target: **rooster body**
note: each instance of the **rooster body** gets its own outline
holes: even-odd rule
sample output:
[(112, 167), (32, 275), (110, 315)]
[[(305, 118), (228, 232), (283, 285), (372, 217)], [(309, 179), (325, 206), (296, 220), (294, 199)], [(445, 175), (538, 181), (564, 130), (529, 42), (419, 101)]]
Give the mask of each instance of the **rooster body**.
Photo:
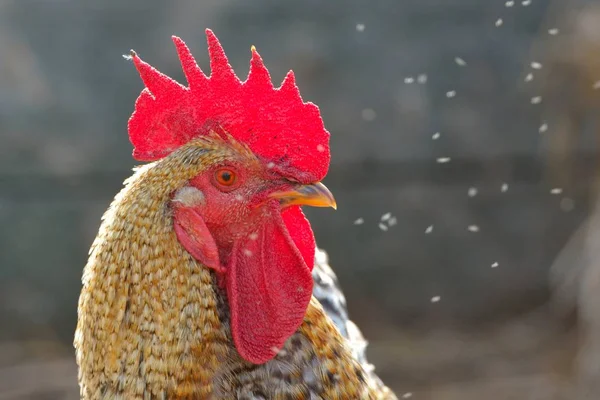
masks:
[[(353, 349), (347, 333), (339, 329), (312, 294), (311, 270), (314, 256), (314, 239), (308, 234), (310, 227), (295, 204), (317, 205), (328, 193), (288, 163), (276, 174), (271, 171), (272, 162), (266, 162), (249, 146), (233, 137), (225, 128), (219, 133), (207, 132), (178, 146), (152, 163), (138, 168), (106, 212), (83, 274), (83, 285), (78, 308), (79, 318), (74, 340), (82, 399), (364, 399), (395, 398), (356, 357), (365, 349)], [(276, 254), (271, 253), (271, 243), (282, 250)], [(318, 261), (313, 276), (323, 269)], [(240, 186), (229, 189), (237, 178)]]

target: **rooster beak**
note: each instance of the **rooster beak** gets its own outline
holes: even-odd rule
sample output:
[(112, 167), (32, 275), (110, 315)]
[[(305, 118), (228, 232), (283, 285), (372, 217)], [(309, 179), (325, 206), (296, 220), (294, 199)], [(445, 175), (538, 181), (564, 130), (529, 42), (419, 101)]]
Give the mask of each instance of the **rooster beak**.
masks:
[(326, 186), (319, 182), (307, 185), (299, 185), (289, 190), (274, 192), (269, 195), (270, 198), (278, 199), (282, 206), (299, 205), (304, 205), (316, 207), (331, 207), (337, 210), (337, 204), (332, 194)]

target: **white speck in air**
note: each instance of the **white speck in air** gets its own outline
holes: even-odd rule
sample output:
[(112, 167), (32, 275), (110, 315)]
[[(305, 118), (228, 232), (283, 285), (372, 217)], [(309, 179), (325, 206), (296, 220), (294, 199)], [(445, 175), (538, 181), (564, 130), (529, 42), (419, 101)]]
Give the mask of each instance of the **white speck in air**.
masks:
[(467, 229), (471, 232), (476, 233), (477, 231), (478, 233), (480, 229), (479, 226), (475, 225), (469, 225)]
[(449, 157), (440, 157), (436, 159), (437, 163), (447, 163), (451, 161), (451, 158)]
[(430, 301), (432, 302), (430, 303), (436, 303), (440, 301), (441, 300), (441, 296), (433, 296)]
[(600, 89), (600, 80), (596, 81), (593, 85), (593, 89), (596, 90)]
[(448, 98), (452, 98), (456, 96), (456, 92), (455, 90), (451, 90), (451, 91), (446, 92), (446, 97)]
[(474, 187), (472, 187), (468, 189), (468, 196), (471, 197), (475, 197), (477, 195), (478, 191), (478, 189)]
[(531, 64), (531, 68), (538, 70), (540, 70), (542, 68), (542, 64), (538, 62), (532, 62)]
[(455, 57), (455, 59), (454, 59), (456, 64), (460, 66), (466, 66), (467, 64), (465, 60), (459, 57)]
[(508, 191), (509, 185), (507, 183), (503, 183), (501, 186), (501, 192), (503, 192), (503, 193)]
[(419, 74), (417, 77), (417, 81), (419, 84), (423, 84), (427, 83), (428, 78), (426, 74)]
[(550, 193), (554, 195), (562, 194), (563, 190), (562, 188), (554, 188), (552, 189), (551, 189)]
[(499, 263), (497, 262), (495, 262), (491, 264), (491, 268), (497, 268), (499, 265)]
[(362, 225), (364, 223), (364, 219), (361, 217), (359, 218), (358, 218), (352, 223), (355, 225)]
[(440, 138), (441, 135), (440, 132), (437, 132), (432, 135), (432, 140), (436, 140)]
[(548, 30), (548, 33), (551, 35), (558, 35), (559, 33), (559, 29), (557, 28), (552, 28)]
[(543, 133), (547, 131), (548, 129), (548, 124), (546, 123), (542, 123), (542, 125), (540, 125), (539, 130), (538, 128), (539, 132), (539, 133)]
[(531, 104), (540, 104), (542, 101), (542, 97), (540, 96), (536, 96), (531, 98)]
[(427, 227), (425, 231), (425, 234), (429, 234), (433, 232), (434, 227), (435, 226), (431, 225)]
[(386, 213), (381, 216), (381, 221), (386, 221), (390, 219), (391, 215), (391, 213), (389, 212)]
[(502, 26), (503, 24), (503, 20), (500, 18), (498, 18), (495, 23), (495, 26), (498, 27)]
[(379, 223), (378, 225), (379, 227), (382, 231), (386, 231), (388, 230), (388, 226), (383, 223)]
[(356, 30), (359, 32), (363, 32), (365, 29), (365, 25), (361, 23), (357, 24), (356, 25)]
[(412, 392), (407, 392), (403, 394), (402, 398), (407, 399), (412, 397), (413, 396)]
[(258, 233), (256, 232), (254, 232), (250, 234), (249, 237), (250, 240), (257, 240), (258, 236)]
[(414, 79), (412, 76), (408, 76), (410, 77), (405, 77), (404, 79), (404, 83), (406, 84), (410, 84), (414, 83), (415, 80)]
[(253, 253), (251, 253), (253, 252), (247, 249), (244, 249), (243, 251), (245, 255), (249, 257), (252, 256)]
[(523, 0), (521, 4), (525, 7), (530, 5), (532, 1), (530, 0)]
[(513, 0), (510, 0), (505, 2), (505, 7), (513, 7), (515, 3)]
[(388, 225), (391, 226), (395, 226), (397, 223), (397, 218), (394, 216), (392, 216), (388, 221)]
[(525, 82), (529, 82), (533, 80), (534, 76), (533, 73), (529, 73), (525, 76), (524, 80)]

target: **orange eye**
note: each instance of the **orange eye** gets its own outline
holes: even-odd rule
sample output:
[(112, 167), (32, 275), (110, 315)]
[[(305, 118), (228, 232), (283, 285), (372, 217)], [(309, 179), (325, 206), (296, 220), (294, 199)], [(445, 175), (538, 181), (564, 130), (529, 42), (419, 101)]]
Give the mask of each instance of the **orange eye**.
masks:
[(218, 169), (215, 173), (215, 179), (220, 185), (227, 186), (231, 186), (235, 183), (236, 179), (236, 175), (234, 171), (230, 169), (226, 168)]

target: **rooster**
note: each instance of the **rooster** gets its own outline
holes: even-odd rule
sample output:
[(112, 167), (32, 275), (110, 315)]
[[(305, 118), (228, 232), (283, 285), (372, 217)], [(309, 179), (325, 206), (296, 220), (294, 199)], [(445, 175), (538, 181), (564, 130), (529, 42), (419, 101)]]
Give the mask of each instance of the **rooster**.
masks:
[(313, 232), (300, 206), (337, 207), (331, 192), (321, 183), (330, 165), (329, 136), (316, 105), (302, 101), (291, 70), (279, 88), (273, 88), (270, 75), (254, 46), (247, 80), (243, 82), (235, 75), (217, 38), (207, 29), (211, 76), (205, 76), (181, 38), (173, 38), (189, 87), (185, 87), (143, 62), (133, 50), (130, 56), (145, 85), (127, 126), (135, 160), (151, 162), (138, 168), (106, 212), (83, 273), (74, 343), (79, 371), (80, 392), (82, 399), (395, 399), (394, 394), (381, 383), (364, 357), (365, 343), (357, 328), (347, 319), (344, 298), (322, 252), (317, 252)]

